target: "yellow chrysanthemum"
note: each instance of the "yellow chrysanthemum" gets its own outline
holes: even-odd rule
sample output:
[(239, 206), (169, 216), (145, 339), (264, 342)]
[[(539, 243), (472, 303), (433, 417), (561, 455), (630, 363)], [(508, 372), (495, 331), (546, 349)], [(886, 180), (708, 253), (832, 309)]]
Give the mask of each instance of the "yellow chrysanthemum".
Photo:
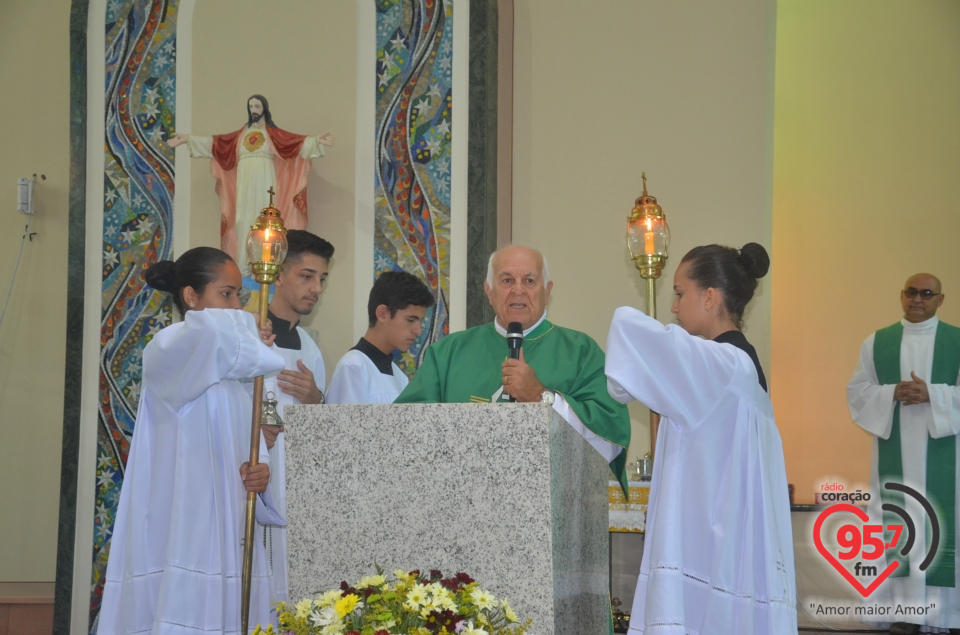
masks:
[(343, 618), (354, 610), (359, 604), (359, 597), (353, 594), (348, 594), (334, 603), (334, 608), (339, 618)]
[(309, 599), (304, 599), (296, 604), (296, 617), (299, 619), (304, 619), (308, 617), (313, 606), (313, 602)]
[(413, 587), (407, 595), (406, 599), (407, 603), (415, 607), (414, 610), (427, 603), (428, 601), (428, 596), (427, 589), (422, 585), (417, 584)]
[(316, 607), (325, 608), (331, 606), (344, 595), (341, 590), (330, 590), (332, 591), (327, 591), (317, 598), (314, 603)]
[(363, 589), (382, 585), (385, 581), (385, 577), (381, 575), (375, 575), (362, 578), (356, 585), (356, 589)]
[(408, 583), (412, 582), (413, 576), (406, 572), (402, 570), (398, 569), (393, 572), (396, 579), (404, 583)]
[(480, 609), (488, 609), (496, 607), (497, 603), (495, 600), (493, 595), (478, 588), (470, 593), (471, 602)]
[(506, 599), (501, 601), (501, 607), (507, 620), (511, 622), (518, 622), (518, 618), (516, 614)]
[(449, 593), (445, 596), (441, 597), (434, 597), (432, 603), (436, 606), (442, 609), (446, 610), (457, 611), (457, 606), (453, 598)]

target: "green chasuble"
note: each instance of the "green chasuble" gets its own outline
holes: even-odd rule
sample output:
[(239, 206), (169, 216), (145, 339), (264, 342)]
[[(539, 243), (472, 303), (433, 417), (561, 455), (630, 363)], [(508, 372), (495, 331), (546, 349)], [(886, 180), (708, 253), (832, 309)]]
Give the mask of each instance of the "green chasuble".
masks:
[[(956, 436), (933, 439), (928, 432), (925, 495), (937, 512), (940, 529), (938, 554), (925, 573), (928, 586), (955, 587), (956, 520), (955, 515), (956, 487)], [(900, 402), (894, 408), (891, 433), (888, 439), (878, 438), (878, 472), (880, 477), (882, 502), (904, 507), (904, 493), (883, 488), (885, 482), (903, 483), (903, 470), (900, 425)], [(931, 375), (929, 384), (955, 385), (960, 371), (960, 329), (940, 321), (937, 326)], [(882, 385), (898, 384), (901, 380), (900, 353), (904, 326), (898, 322), (876, 332), (873, 353), (878, 382)], [(909, 560), (899, 554), (900, 545), (886, 553), (889, 560), (897, 559), (902, 563), (890, 577), (905, 577), (909, 571)], [(884, 511), (884, 526), (891, 524), (898, 525), (903, 522), (898, 515)], [(928, 520), (927, 543), (929, 549), (930, 532)], [(888, 543), (893, 532), (885, 532)]]
[[(608, 395), (604, 369), (605, 355), (595, 341), (584, 333), (556, 326), (544, 319), (541, 324), (525, 336), (522, 347), (525, 361), (532, 367), (539, 380), (547, 389), (561, 394), (585, 426), (598, 436), (624, 449), (609, 465), (627, 494), (625, 467), (631, 428), (627, 408)], [(491, 323), (451, 334), (429, 347), (414, 377), (394, 403), (488, 403), (501, 387), (501, 366), (509, 355), (506, 340)], [(503, 394), (497, 402), (505, 402), (507, 397)]]

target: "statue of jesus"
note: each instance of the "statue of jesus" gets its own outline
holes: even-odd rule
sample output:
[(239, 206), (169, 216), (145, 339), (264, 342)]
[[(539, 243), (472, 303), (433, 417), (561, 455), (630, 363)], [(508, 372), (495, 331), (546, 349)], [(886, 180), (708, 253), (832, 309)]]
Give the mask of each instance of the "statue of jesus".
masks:
[(243, 273), (247, 273), (245, 242), (248, 231), (262, 209), (268, 206), (268, 190), (273, 187), (277, 193), (275, 204), (287, 229), (306, 229), (307, 207), (306, 187), (313, 159), (324, 156), (324, 146), (334, 146), (334, 137), (328, 133), (315, 136), (303, 136), (280, 129), (273, 122), (267, 99), (261, 95), (253, 95), (247, 101), (248, 123), (239, 130), (231, 133), (206, 137), (177, 133), (166, 142), (171, 148), (187, 143), (192, 157), (211, 158), (211, 171), (216, 180), (216, 191), (220, 199), (221, 215), (221, 249), (233, 257)]

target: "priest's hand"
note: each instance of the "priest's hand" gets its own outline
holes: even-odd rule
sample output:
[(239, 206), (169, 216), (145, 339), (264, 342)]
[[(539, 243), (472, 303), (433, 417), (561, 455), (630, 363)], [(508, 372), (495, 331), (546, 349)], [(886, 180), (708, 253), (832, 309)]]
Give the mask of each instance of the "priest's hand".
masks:
[(264, 324), (258, 327), (260, 338), (266, 346), (271, 346), (273, 343), (276, 337), (272, 330), (272, 322), (268, 319)]
[(269, 482), (270, 473), (268, 464), (258, 464), (251, 467), (248, 462), (244, 462), (240, 467), (240, 475), (247, 492), (261, 493), (265, 491)]
[(302, 361), (298, 359), (297, 364), (300, 371), (284, 370), (278, 376), (278, 385), (283, 393), (291, 395), (298, 399), (303, 404), (321, 404), (322, 394), (315, 381), (314, 375)]
[(273, 448), (280, 433), (285, 431), (283, 426), (265, 425), (261, 425), (261, 431), (268, 449)]
[(912, 381), (902, 381), (895, 387), (894, 399), (901, 402), (905, 405), (914, 405), (922, 403), (926, 403), (930, 401), (927, 383), (918, 377), (911, 371)]
[(542, 394), (546, 389), (538, 379), (533, 369), (525, 361), (524, 353), (521, 347), (520, 360), (510, 359), (505, 360), (502, 366), (502, 380), (504, 388), (504, 392), (512, 396), (517, 402), (540, 402)]
[(176, 133), (166, 141), (167, 145), (172, 148), (176, 148), (178, 146), (188, 142), (188, 135), (181, 133)]
[(905, 405), (914, 405), (929, 402), (929, 394), (927, 384), (921, 379), (911, 372), (912, 381), (900, 381), (896, 386), (894, 394), (894, 399), (901, 402)]

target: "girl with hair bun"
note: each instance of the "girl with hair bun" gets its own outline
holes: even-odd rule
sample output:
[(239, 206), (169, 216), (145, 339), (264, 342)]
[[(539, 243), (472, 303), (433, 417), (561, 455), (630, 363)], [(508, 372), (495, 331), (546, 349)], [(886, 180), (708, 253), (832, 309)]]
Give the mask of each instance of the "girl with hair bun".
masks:
[[(242, 284), (239, 270), (231, 257), (217, 249), (201, 247), (187, 251), (175, 262), (159, 261), (144, 273), (149, 286), (170, 293), (184, 321), (163, 328), (144, 348), (140, 402), (128, 457), (112, 539), (98, 627), (98, 634), (233, 632), (240, 631), (242, 545), (247, 492), (258, 492), (257, 517), (259, 521), (283, 524), (267, 488), (270, 476), (267, 447), (261, 438), (260, 465), (248, 466), (252, 404), (247, 379), (283, 369), (283, 358), (268, 347), (273, 338), (268, 324), (258, 330), (254, 315), (242, 310), (238, 294)], [(250, 606), (251, 624), (272, 622), (270, 611), (271, 584), (262, 542), (256, 541)]]
[(739, 250), (718, 245), (697, 246), (684, 256), (674, 276), (675, 299), (672, 308), (678, 324), (666, 326), (635, 309), (623, 306), (615, 312), (607, 342), (606, 371), (610, 395), (624, 403), (636, 399), (661, 415), (647, 515), (646, 542), (631, 617), (630, 633), (699, 633), (722, 634), (761, 633), (774, 635), (797, 634), (795, 574), (789, 501), (782, 445), (756, 351), (741, 332), (744, 311), (771, 262), (764, 247), (750, 242)]

